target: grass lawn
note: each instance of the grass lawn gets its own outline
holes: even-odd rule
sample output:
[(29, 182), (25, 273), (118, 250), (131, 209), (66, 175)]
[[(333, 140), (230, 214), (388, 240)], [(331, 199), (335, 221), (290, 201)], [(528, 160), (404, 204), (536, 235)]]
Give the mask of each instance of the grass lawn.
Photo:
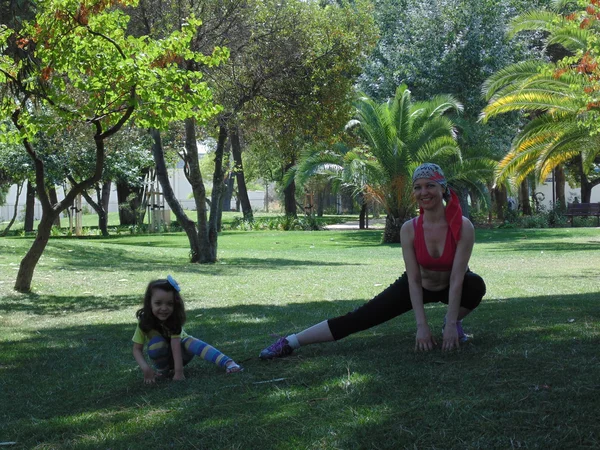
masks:
[[(117, 236), (109, 238), (52, 238), (35, 272), (32, 295), (17, 294), (12, 289), (18, 265), (31, 242), (31, 237), (0, 238), (0, 443), (17, 442), (6, 448), (27, 449), (484, 449), (576, 449), (600, 447), (598, 416), (600, 381), (600, 229), (593, 228), (541, 230), (479, 230), (470, 268), (485, 278), (489, 292), (480, 307), (464, 323), (473, 339), (458, 352), (414, 354), (415, 319), (411, 313), (338, 342), (303, 348), (287, 359), (265, 362), (258, 360), (258, 352), (272, 341), (271, 333), (286, 334), (355, 308), (390, 284), (404, 269), (399, 245), (380, 245), (381, 231), (262, 232), (225, 231), (219, 238), (219, 263), (204, 266), (189, 264), (187, 238), (182, 234)], [(196, 358), (185, 369), (185, 382), (162, 381), (155, 386), (145, 386), (131, 352), (136, 310), (148, 280), (171, 273), (180, 282), (188, 313), (187, 332), (208, 341), (245, 366), (244, 373), (231, 375)], [(431, 304), (426, 312), (439, 340), (445, 307)]]

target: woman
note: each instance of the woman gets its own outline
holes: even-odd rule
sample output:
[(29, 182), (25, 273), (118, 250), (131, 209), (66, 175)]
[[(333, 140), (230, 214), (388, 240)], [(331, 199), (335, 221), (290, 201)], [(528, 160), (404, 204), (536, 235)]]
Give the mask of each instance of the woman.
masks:
[(321, 322), (299, 333), (282, 338), (262, 351), (258, 357), (265, 359), (287, 356), (301, 346), (341, 339), (353, 333), (367, 329), (413, 309), (417, 326), (415, 351), (431, 351), (437, 344), (433, 336), (425, 314), (424, 303), (441, 302), (449, 306), (444, 320), (442, 350), (449, 351), (459, 347), (459, 343), (468, 339), (462, 328), (462, 319), (478, 306), (486, 291), (485, 283), (481, 277), (469, 270), (468, 265), (474, 242), (474, 229), (472, 223), (463, 216), (457, 196), (448, 186), (441, 168), (437, 164), (425, 163), (418, 167), (413, 174), (413, 193), (420, 209), (419, 216), (404, 223), (401, 229), (401, 243), (406, 272), (388, 288), (368, 302), (348, 314)]

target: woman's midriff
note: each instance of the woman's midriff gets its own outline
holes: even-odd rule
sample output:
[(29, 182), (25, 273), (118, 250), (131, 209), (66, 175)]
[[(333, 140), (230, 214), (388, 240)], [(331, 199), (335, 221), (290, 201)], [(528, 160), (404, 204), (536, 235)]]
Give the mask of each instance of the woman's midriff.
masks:
[(421, 279), (422, 287), (430, 291), (439, 291), (444, 289), (448, 287), (450, 278), (451, 271), (433, 271), (427, 270), (421, 267)]

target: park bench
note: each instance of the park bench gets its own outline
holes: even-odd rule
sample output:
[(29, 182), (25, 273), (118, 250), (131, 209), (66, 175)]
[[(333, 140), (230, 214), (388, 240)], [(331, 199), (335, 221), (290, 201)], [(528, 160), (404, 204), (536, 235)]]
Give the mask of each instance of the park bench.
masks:
[(600, 226), (600, 202), (595, 203), (567, 203), (567, 210), (565, 215), (570, 218), (571, 226), (573, 226), (573, 218), (576, 216), (587, 217), (591, 217), (595, 216), (597, 219), (597, 226)]

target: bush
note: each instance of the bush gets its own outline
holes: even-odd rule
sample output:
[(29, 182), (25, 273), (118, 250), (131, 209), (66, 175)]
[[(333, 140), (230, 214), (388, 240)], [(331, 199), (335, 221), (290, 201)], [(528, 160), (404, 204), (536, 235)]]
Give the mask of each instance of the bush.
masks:
[(472, 211), (470, 215), (470, 219), (473, 224), (476, 225), (484, 225), (488, 224), (488, 212), (483, 210), (480, 210), (476, 211)]
[(312, 216), (305, 216), (297, 218), (290, 216), (276, 216), (278, 217), (259, 218), (249, 221), (243, 218), (239, 217), (234, 218), (228, 228), (232, 230), (250, 231), (267, 230), (298, 231), (314, 231), (323, 229), (323, 220)]
[(573, 226), (576, 227), (596, 227), (597, 225), (597, 221), (596, 217), (573, 217)]
[[(563, 210), (558, 203), (555, 207), (548, 209), (544, 206), (540, 206), (538, 212), (530, 216), (524, 215), (519, 215), (519, 212), (515, 210), (505, 209), (504, 213), (505, 217), (505, 222), (498, 228), (540, 228), (563, 227), (568, 226), (568, 220), (564, 214)], [(585, 227), (590, 225), (581, 225)]]
[(519, 222), (519, 226), (522, 228), (546, 228), (550, 227), (547, 214), (543, 213), (538, 213), (540, 214), (536, 214), (529, 216), (524, 216), (520, 217)]

